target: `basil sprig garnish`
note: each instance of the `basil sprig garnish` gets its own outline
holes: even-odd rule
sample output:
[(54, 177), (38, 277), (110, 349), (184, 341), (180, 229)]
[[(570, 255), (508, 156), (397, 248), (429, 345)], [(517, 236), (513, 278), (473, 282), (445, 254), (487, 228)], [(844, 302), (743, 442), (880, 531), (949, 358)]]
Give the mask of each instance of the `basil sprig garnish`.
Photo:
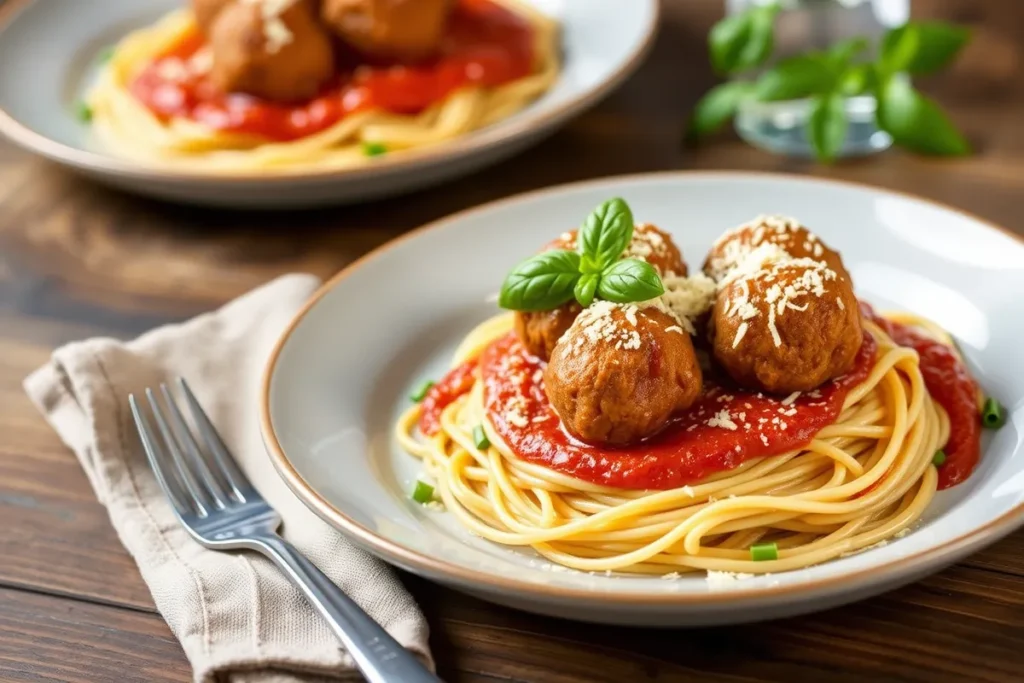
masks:
[(551, 250), (539, 254), (518, 264), (507, 276), (499, 297), (499, 305), (507, 309), (525, 311), (536, 311), (553, 309), (573, 298), (575, 285), (580, 275), (580, 256), (575, 252), (564, 250)]
[(664, 288), (661, 280), (656, 271), (646, 262), (635, 259), (623, 259), (611, 264), (603, 272), (597, 285), (597, 293), (600, 298), (616, 303), (627, 303), (652, 299), (664, 293)]
[(585, 308), (597, 297), (616, 303), (628, 303), (648, 300), (664, 294), (663, 284), (656, 270), (645, 261), (622, 257), (632, 239), (634, 224), (632, 213), (625, 200), (614, 198), (603, 203), (588, 216), (578, 234), (577, 252), (561, 249), (545, 251), (529, 258), (514, 267), (503, 283), (498, 301), (502, 308), (519, 311), (540, 311), (553, 309), (575, 298)]

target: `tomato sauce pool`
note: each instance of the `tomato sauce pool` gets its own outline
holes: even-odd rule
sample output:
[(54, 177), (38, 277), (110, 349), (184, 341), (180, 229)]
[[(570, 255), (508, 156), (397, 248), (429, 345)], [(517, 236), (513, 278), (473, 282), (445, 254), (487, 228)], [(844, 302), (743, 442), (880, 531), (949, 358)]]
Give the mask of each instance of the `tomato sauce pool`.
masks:
[(186, 117), (218, 131), (252, 135), (272, 141), (292, 141), (323, 131), (350, 114), (375, 109), (402, 114), (414, 114), (422, 111), (464, 86), (493, 87), (530, 75), (534, 61), (534, 30), (528, 20), (489, 0), (460, 0), (453, 9), (437, 57), (419, 64), (373, 64), (355, 59), (312, 101), (296, 103), (277, 103), (242, 94), (219, 92), (193, 58), (205, 45), (197, 29), (141, 70), (128, 86), (133, 95), (157, 116), (163, 119)]
[(913, 327), (894, 322), (877, 315), (870, 306), (861, 302), (862, 315), (879, 325), (898, 345), (913, 348), (919, 353), (921, 371), (929, 394), (945, 409), (950, 421), (950, 437), (944, 449), (947, 458), (939, 468), (938, 488), (944, 489), (960, 483), (968, 477), (980, 459), (980, 422), (978, 400), (978, 386), (965, 366), (950, 347), (923, 334)]
[(719, 386), (705, 377), (704, 391), (698, 400), (657, 435), (638, 444), (625, 447), (604, 447), (582, 443), (565, 432), (543, 389), (542, 362), (528, 354), (514, 335), (509, 335), (488, 346), (480, 360), (485, 405), (492, 425), (518, 457), (580, 479), (607, 486), (634, 489), (668, 489), (695, 483), (713, 473), (734, 468), (749, 459), (784, 453), (806, 444), (822, 428), (836, 420), (849, 389), (866, 379), (874, 363), (876, 342), (867, 335), (850, 373), (815, 390), (789, 399)]

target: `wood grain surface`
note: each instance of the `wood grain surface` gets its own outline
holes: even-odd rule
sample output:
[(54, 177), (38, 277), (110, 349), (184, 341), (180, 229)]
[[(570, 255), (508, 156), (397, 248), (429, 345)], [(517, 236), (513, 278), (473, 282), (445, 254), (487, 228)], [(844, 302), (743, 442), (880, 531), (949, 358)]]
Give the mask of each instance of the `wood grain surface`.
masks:
[[(594, 110), (578, 118), (540, 147), (460, 182), (395, 201), (309, 212), (227, 212), (173, 206), (123, 195), (89, 183), (0, 141), (0, 681), (153, 682), (190, 680), (188, 665), (73, 458), (25, 399), (19, 383), (60, 344), (88, 336), (130, 337), (159, 324), (203, 312), (281, 273), (304, 270), (326, 277), (367, 251), (420, 224), (478, 203), (537, 187), (603, 175), (669, 169), (739, 169), (789, 172), (852, 180), (914, 193), (972, 212), (1024, 236), (1024, 2), (1013, 0), (914, 0), (915, 15), (959, 20), (974, 26), (975, 39), (951, 72), (922, 81), (923, 87), (945, 104), (978, 149), (976, 156), (960, 160), (927, 160), (897, 151), (828, 168), (758, 152), (728, 134), (699, 149), (680, 149), (679, 140), (685, 113), (714, 80), (707, 66), (703, 36), (722, 10), (720, 0), (666, 0), (663, 24), (654, 51), (635, 77)], [(812, 616), (740, 627), (658, 631), (601, 627), (532, 616), (477, 601), (410, 576), (403, 577), (427, 614), (440, 673), (446, 681), (518, 681), (564, 683), (654, 681), (1024, 681), (1024, 533), (1018, 533), (962, 563), (918, 584), (866, 602)]]

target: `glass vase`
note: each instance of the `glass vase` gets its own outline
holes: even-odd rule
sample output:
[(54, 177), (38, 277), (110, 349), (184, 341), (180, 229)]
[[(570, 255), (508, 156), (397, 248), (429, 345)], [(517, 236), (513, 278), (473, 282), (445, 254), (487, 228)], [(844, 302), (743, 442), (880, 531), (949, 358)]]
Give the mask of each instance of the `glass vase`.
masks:
[[(909, 19), (910, 0), (780, 0), (781, 10), (776, 17), (774, 31), (774, 51), (765, 69), (782, 59), (813, 50), (824, 50), (841, 39), (864, 36), (871, 44), (868, 54), (873, 56), (878, 42), (887, 29), (901, 25)], [(806, 132), (811, 103), (806, 99), (771, 102), (748, 101), (741, 105), (735, 119), (735, 127), (739, 135), (750, 144), (772, 152), (796, 156), (814, 156)], [(869, 154), (886, 149), (893, 142), (888, 134), (878, 129), (875, 122), (876, 99), (869, 94), (847, 98), (845, 107), (849, 126), (845, 141), (838, 155), (846, 157)], [(754, 5), (769, 4), (773, 0), (726, 0), (726, 10), (730, 14), (741, 12)]]

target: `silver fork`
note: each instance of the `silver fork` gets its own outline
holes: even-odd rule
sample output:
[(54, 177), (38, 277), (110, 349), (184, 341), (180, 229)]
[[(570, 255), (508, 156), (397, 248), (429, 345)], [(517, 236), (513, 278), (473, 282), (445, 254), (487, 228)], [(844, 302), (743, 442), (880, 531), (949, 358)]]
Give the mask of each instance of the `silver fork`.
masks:
[(213, 550), (254, 550), (270, 558), (302, 592), (342, 642), (369, 683), (440, 683), (439, 679), (396, 641), (310, 561), (276, 532), (282, 522), (279, 515), (260, 495), (237, 466), (222, 440), (184, 380), (179, 378), (180, 387), (197, 431), (205, 446), (197, 442), (166, 385), (160, 384), (164, 407), (150, 388), (145, 392), (161, 438), (157, 437), (135, 396), (128, 397), (132, 412), (144, 448), (156, 478), (183, 526), (199, 543)]

